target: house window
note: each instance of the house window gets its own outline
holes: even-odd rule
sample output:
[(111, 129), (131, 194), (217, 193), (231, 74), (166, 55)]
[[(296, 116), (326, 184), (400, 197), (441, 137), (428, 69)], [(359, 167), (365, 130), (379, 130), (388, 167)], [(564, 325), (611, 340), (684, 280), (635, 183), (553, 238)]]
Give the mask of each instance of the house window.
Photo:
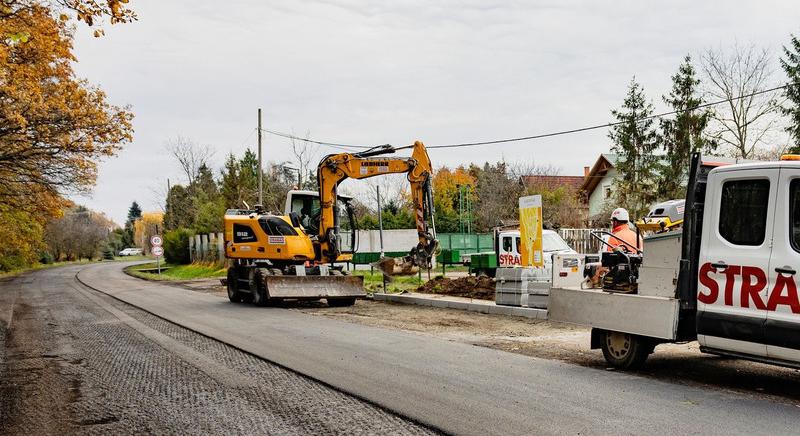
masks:
[(607, 199), (611, 197), (612, 196), (612, 192), (611, 185), (605, 185), (603, 186), (604, 194), (604, 198)]

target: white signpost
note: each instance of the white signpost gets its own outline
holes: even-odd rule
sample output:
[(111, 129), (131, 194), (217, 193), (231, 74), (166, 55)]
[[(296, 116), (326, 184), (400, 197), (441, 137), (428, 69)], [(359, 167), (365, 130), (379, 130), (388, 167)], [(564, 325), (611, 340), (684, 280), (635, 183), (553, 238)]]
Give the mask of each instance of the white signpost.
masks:
[(160, 259), (164, 252), (162, 245), (163, 241), (160, 235), (153, 235), (150, 240), (151, 244), (151, 253), (156, 256), (157, 262), (157, 266), (159, 277), (161, 273), (160, 268)]

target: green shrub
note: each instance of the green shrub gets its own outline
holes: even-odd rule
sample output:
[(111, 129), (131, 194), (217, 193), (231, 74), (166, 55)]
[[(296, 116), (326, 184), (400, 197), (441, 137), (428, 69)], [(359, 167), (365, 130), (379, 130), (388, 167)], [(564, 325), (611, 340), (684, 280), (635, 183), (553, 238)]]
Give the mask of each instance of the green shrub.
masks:
[(103, 248), (102, 253), (102, 259), (105, 260), (114, 260), (114, 257), (115, 253), (114, 249), (111, 245), (107, 245)]
[(41, 252), (39, 258), (40, 256), (39, 262), (42, 264), (52, 264), (54, 261), (52, 254), (46, 251), (42, 251), (44, 252)]
[(188, 264), (191, 262), (189, 250), (189, 240), (193, 235), (193, 231), (183, 228), (178, 229), (166, 232), (163, 239), (164, 255), (166, 261), (171, 264)]

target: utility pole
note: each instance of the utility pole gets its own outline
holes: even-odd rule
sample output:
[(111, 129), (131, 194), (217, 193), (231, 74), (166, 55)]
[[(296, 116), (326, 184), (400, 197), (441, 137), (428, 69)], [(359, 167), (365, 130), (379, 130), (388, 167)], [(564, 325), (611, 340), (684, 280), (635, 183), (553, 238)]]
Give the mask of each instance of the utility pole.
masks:
[(378, 210), (379, 228), (380, 252), (380, 258), (384, 257), (383, 233), (382, 209), (381, 199), (380, 192), (380, 187), (376, 185)]
[[(380, 187), (376, 185), (377, 199), (378, 209), (379, 229), (380, 251), (380, 258), (382, 261), (384, 256), (383, 233), (382, 208), (380, 192)], [(382, 272), (383, 292), (386, 293), (386, 275)]]
[(258, 108), (258, 167), (258, 204), (263, 207), (263, 175), (262, 152), (262, 123), (261, 108)]
[(466, 193), (467, 215), (467, 233), (471, 235), (471, 224), (472, 212), (471, 189), (471, 185), (465, 185), (466, 189)]
[(459, 193), (459, 232), (463, 234), (464, 232), (464, 219), (463, 215), (464, 211), (463, 202), (463, 189), (462, 185), (458, 184), (460, 185), (456, 185)]

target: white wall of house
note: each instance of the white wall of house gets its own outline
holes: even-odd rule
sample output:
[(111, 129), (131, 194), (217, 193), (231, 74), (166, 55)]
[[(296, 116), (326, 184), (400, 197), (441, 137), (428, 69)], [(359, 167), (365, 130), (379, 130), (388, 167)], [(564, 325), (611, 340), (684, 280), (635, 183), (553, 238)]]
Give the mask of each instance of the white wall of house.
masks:
[(603, 210), (606, 201), (612, 201), (613, 193), (613, 185), (618, 175), (616, 168), (611, 168), (608, 171), (594, 190), (589, 196), (588, 200), (589, 206), (589, 217), (593, 216), (599, 213)]

